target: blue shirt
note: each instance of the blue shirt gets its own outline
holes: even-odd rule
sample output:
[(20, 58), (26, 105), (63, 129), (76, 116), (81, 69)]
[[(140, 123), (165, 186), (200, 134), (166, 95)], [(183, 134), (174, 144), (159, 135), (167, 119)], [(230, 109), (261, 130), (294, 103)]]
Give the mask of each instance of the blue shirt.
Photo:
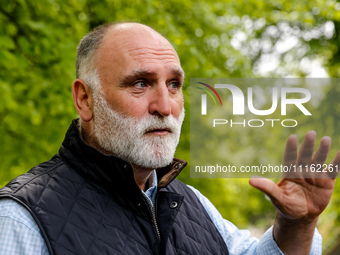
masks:
[[(2, 199), (0, 202), (0, 255), (49, 255), (48, 250), (37, 225), (28, 211), (21, 204), (9, 199)], [(276, 254), (283, 254), (278, 247), (272, 236), (272, 226), (259, 240), (251, 236), (249, 230), (240, 230), (230, 222), (225, 220), (209, 200), (193, 187), (189, 186), (196, 195), (208, 213), (227, 245), (230, 255), (251, 254), (271, 255)], [(310, 255), (317, 255), (322, 254), (322, 238), (316, 229), (313, 240)], [(152, 177), (149, 180), (149, 189), (145, 192), (141, 191), (147, 196), (151, 205), (157, 188), (157, 178), (154, 170)]]

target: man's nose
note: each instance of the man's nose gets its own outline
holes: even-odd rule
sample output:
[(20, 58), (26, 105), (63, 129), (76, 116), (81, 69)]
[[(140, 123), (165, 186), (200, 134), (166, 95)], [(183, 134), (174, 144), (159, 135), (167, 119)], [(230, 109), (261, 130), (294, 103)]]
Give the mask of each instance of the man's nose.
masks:
[(154, 114), (164, 116), (169, 116), (171, 113), (171, 100), (168, 88), (165, 84), (161, 84), (163, 85), (158, 85), (153, 89), (153, 93), (150, 94), (150, 98), (149, 111), (150, 114)]

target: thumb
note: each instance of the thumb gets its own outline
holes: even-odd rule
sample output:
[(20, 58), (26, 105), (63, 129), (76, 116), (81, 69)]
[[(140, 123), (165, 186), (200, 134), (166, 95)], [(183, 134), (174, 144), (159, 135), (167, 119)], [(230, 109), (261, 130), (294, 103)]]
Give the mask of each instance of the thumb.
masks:
[(276, 200), (277, 201), (280, 201), (281, 193), (281, 191), (277, 184), (271, 180), (265, 178), (253, 177), (249, 180), (250, 185), (260, 190), (270, 197), (270, 198), (275, 205)]

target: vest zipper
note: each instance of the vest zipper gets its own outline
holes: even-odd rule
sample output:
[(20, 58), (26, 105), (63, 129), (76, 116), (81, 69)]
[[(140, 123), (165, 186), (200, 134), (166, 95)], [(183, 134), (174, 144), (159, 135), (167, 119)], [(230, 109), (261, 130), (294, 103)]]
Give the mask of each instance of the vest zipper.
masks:
[(147, 202), (149, 210), (152, 216), (153, 220), (153, 222), (154, 222), (158, 237), (159, 237), (159, 240), (161, 240), (160, 232), (158, 226), (156, 219), (155, 207), (157, 191), (156, 192), (153, 199), (153, 207), (150, 203), (148, 198), (142, 193), (143, 196)]

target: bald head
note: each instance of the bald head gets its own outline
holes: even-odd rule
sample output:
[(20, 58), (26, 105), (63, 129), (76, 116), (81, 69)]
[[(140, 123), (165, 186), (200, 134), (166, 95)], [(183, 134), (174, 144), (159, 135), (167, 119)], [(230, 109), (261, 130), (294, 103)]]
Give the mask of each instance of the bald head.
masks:
[[(123, 50), (122, 42), (127, 43), (129, 42), (131, 38), (138, 38), (142, 41), (147, 39), (151, 43), (150, 46), (164, 47), (173, 49), (171, 45), (166, 38), (165, 38), (159, 33), (151, 27), (139, 23), (127, 22), (120, 23), (114, 22), (101, 25), (93, 30), (85, 36), (83, 38), (80, 42), (77, 48), (76, 71), (76, 77), (85, 80), (92, 89), (101, 83), (98, 78), (97, 67), (98, 62), (102, 62), (101, 58), (109, 53), (113, 53), (115, 56), (114, 51)], [(101, 61), (97, 61), (99, 57)]]

